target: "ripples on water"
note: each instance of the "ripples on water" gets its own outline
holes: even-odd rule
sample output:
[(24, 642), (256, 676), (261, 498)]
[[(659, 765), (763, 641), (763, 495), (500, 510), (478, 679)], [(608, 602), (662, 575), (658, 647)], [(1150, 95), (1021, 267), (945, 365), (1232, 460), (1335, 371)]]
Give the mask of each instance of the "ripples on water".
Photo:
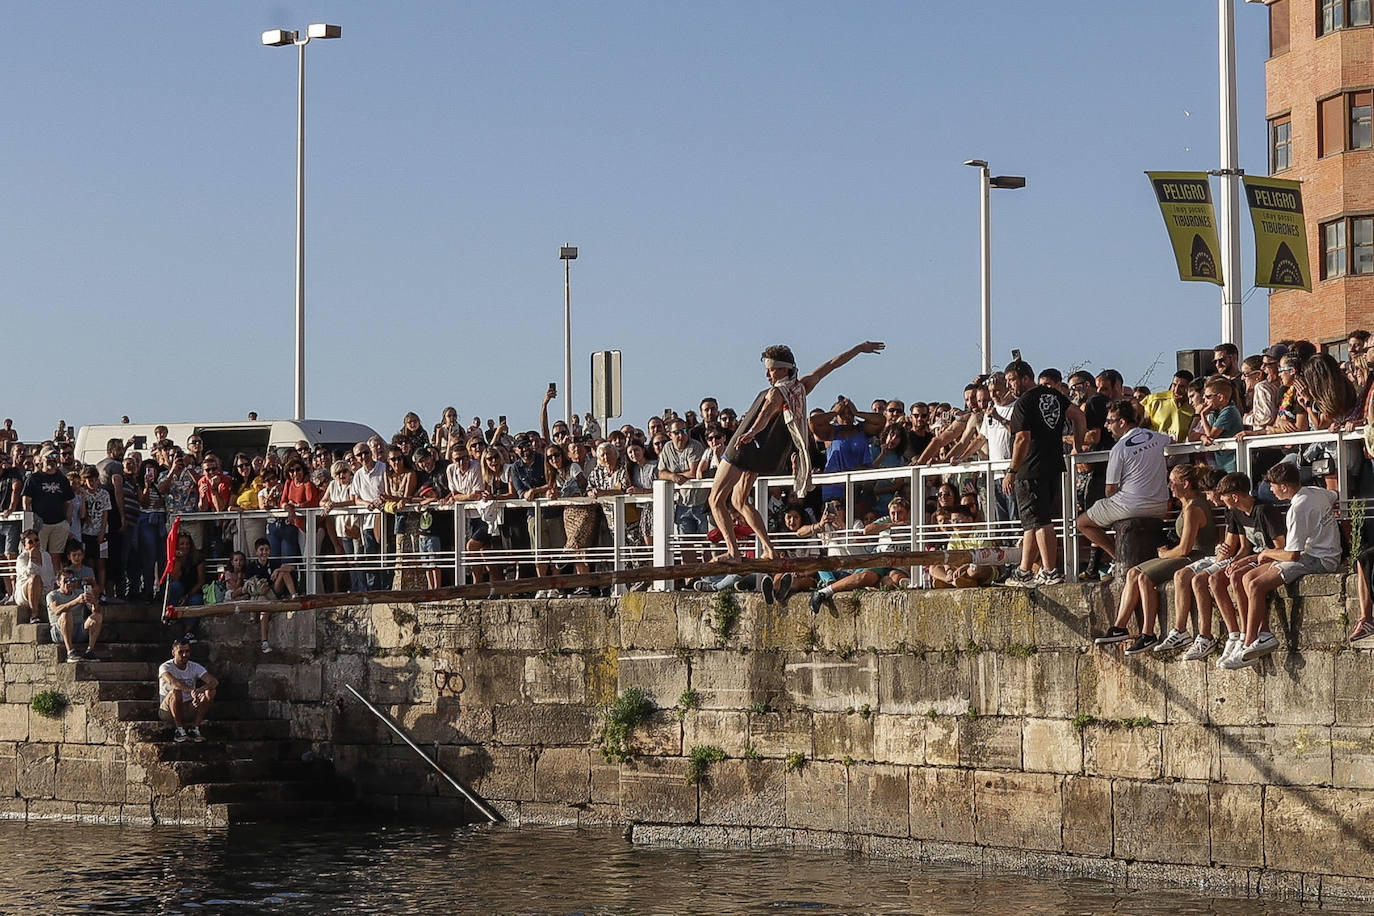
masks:
[[(457, 829), (362, 823), (254, 826), (221, 830), (0, 823), (0, 913), (71, 913), (244, 914), (353, 913), (768, 914), (926, 913), (989, 916), (1036, 914), (1288, 914), (1304, 908), (1287, 901), (1205, 897), (1170, 888), (1126, 888), (1095, 880), (1031, 878), (1003, 872), (984, 876), (956, 866), (923, 865), (815, 850), (701, 850), (634, 847), (614, 829), (471, 827)], [(1367, 912), (1371, 910), (1323, 908), (1320, 912)]]

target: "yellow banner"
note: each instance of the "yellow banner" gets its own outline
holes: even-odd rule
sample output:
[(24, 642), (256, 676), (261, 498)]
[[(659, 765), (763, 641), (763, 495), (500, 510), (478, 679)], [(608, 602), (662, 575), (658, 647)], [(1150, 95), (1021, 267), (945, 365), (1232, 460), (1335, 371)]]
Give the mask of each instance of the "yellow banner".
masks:
[(1277, 289), (1299, 289), (1311, 291), (1312, 287), (1300, 186), (1298, 181), (1246, 175), (1243, 179), (1255, 238), (1256, 267), (1255, 286)]
[(1152, 184), (1171, 240), (1181, 280), (1211, 282), (1219, 285), (1223, 283), (1215, 214), (1208, 175), (1203, 172), (1146, 172)]

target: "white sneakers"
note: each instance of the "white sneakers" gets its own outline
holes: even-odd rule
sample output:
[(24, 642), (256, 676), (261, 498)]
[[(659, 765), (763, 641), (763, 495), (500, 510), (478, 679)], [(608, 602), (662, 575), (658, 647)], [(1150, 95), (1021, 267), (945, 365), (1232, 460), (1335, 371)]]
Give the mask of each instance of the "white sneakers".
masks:
[(1173, 652), (1189, 646), (1193, 641), (1193, 637), (1186, 631), (1171, 628), (1166, 636), (1153, 647), (1153, 652), (1159, 654)]

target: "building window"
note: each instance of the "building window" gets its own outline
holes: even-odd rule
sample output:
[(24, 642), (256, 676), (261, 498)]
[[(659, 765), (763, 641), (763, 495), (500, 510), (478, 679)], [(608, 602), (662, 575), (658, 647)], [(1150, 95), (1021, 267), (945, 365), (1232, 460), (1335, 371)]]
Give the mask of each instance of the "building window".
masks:
[(1320, 228), (1323, 252), (1322, 279), (1328, 279), (1350, 275), (1374, 275), (1374, 216), (1360, 216), (1338, 219), (1322, 224)]
[(1349, 149), (1371, 149), (1371, 101), (1374, 97), (1374, 93), (1370, 91), (1349, 93), (1350, 107), (1350, 122)]
[(1345, 221), (1342, 219), (1321, 225), (1323, 253), (1323, 266), (1322, 279), (1329, 279), (1345, 275), (1346, 265)]
[(1344, 151), (1374, 148), (1374, 116), (1374, 92), (1366, 90), (1345, 93), (1320, 100), (1318, 104), (1318, 156), (1323, 157)]
[(1369, 26), (1371, 22), (1371, 0), (1319, 0), (1318, 35), (1325, 35), (1342, 29)]
[(1277, 0), (1269, 6), (1269, 51), (1270, 57), (1281, 55), (1289, 50), (1290, 19), (1289, 4), (1288, 0)]
[(1351, 274), (1374, 274), (1374, 217), (1350, 218), (1350, 236), (1351, 240), (1350, 259)]
[(1274, 174), (1286, 170), (1291, 167), (1291, 117), (1286, 115), (1270, 120), (1270, 173)]

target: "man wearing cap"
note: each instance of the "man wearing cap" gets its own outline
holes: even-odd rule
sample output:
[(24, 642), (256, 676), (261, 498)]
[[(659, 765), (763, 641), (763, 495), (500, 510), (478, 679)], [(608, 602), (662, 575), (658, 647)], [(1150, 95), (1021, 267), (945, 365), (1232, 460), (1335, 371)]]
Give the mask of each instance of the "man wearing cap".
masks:
[(1278, 363), (1288, 352), (1288, 348), (1282, 344), (1276, 344), (1266, 349), (1261, 355), (1260, 371), (1263, 376), (1254, 386), (1250, 412), (1244, 414), (1243, 421), (1247, 429), (1262, 433), (1274, 421), (1282, 391), (1278, 378)]
[[(63, 643), (66, 651), (66, 661), (93, 660), (103, 618), (95, 593), (80, 586), (78, 572), (68, 567), (58, 575), (57, 588), (47, 594), (48, 615), (53, 643)], [(87, 648), (81, 652), (74, 647), (83, 643)]]
[(158, 716), (163, 722), (175, 725), (174, 741), (183, 742), (189, 738), (198, 742), (204, 740), (198, 728), (206, 717), (215, 698), (218, 682), (201, 664), (191, 660), (191, 642), (184, 636), (172, 643), (172, 658), (159, 666), (158, 677), (160, 707)]
[(35, 513), (39, 522), (37, 532), (42, 549), (51, 555), (54, 567), (59, 567), (71, 532), (67, 521), (70, 504), (75, 495), (68, 479), (59, 469), (59, 458), (56, 450), (49, 448), (41, 457), (38, 468), (29, 476), (22, 489), (23, 511)]

